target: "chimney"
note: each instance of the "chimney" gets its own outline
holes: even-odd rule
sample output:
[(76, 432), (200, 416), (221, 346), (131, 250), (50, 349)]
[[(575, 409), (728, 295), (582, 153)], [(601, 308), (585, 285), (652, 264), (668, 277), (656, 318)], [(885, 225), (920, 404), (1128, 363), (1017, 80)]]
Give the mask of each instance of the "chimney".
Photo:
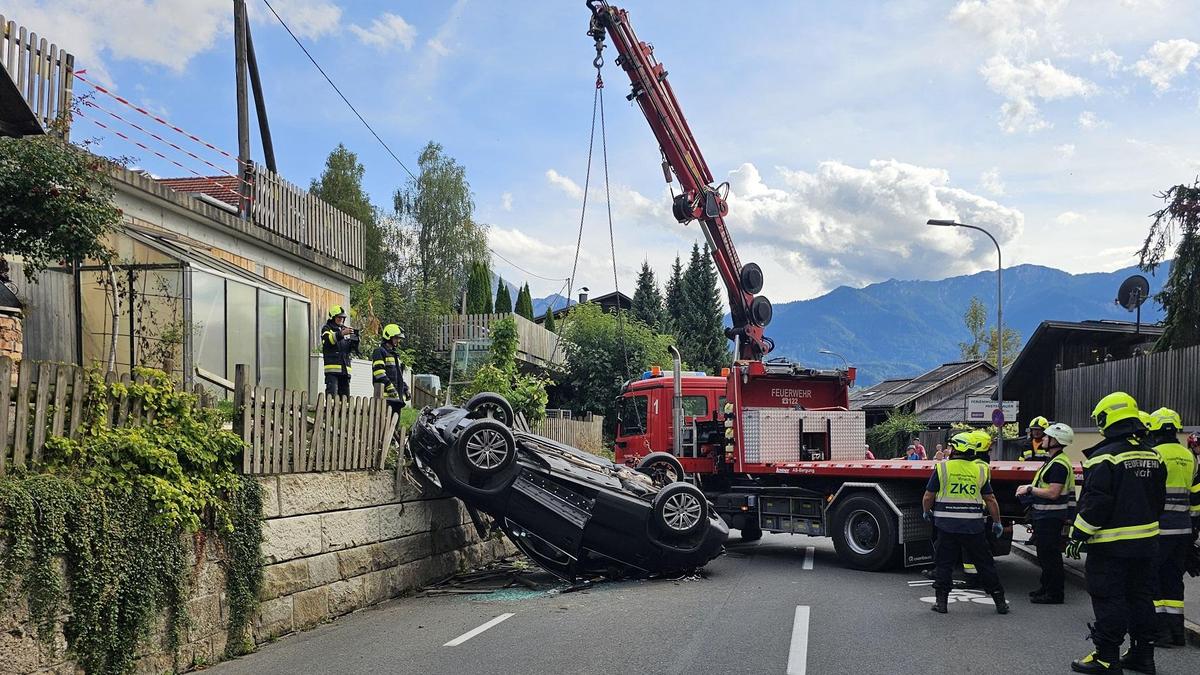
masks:
[(582, 287), (578, 295), (578, 301), (581, 305), (588, 302), (588, 293), (589, 289), (586, 287)]

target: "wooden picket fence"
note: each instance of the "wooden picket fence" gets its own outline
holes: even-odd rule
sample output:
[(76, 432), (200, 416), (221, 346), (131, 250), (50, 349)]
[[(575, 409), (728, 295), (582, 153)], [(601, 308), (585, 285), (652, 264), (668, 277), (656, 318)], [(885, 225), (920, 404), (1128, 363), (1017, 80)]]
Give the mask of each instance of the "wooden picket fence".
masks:
[[(77, 438), (82, 424), (87, 384), (84, 369), (76, 365), (26, 360), (17, 363), (8, 357), (0, 357), (0, 477), (11, 470), (33, 467), (40, 462), (46, 441), (53, 437)], [(143, 411), (141, 401), (131, 396), (110, 397), (108, 424), (113, 427), (139, 424), (153, 419), (154, 410)], [(200, 405), (214, 406), (213, 396), (197, 384), (195, 391)], [(140, 380), (109, 373), (106, 378), (108, 384), (119, 382), (127, 385)]]
[(382, 468), (399, 422), (399, 418), (381, 398), (328, 396), (321, 392), (310, 402), (307, 392), (252, 386), (247, 382), (244, 366), (238, 364), (235, 379), (235, 407), (237, 411), (235, 427), (247, 445), (243, 461), (243, 472), (247, 474), (268, 474), (352, 470), (374, 470)]
[(47, 127), (56, 120), (62, 112), (69, 110), (73, 95), (74, 56), (42, 37), (0, 14), (0, 68), (7, 70), (17, 88), (42, 126)]

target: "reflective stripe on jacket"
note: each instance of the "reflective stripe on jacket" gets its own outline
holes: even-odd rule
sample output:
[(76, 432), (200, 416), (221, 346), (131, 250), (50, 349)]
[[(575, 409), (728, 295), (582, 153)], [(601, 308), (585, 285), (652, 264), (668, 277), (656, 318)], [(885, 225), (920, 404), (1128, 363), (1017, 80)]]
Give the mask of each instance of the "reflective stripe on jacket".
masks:
[(341, 327), (331, 321), (324, 325), (321, 334), (321, 349), (323, 361), (323, 369), (326, 374), (332, 373), (349, 375), (351, 371), (351, 358), (345, 337), (341, 333)]
[[(1195, 458), (1191, 451), (1177, 442), (1167, 442), (1156, 445), (1154, 449), (1161, 458), (1167, 472), (1164, 510), (1159, 520), (1160, 534), (1166, 536), (1186, 535), (1190, 537), (1192, 533), (1192, 488), (1197, 485), (1196, 464)], [(1200, 507), (1194, 515), (1200, 518)]]
[(1045, 437), (1040, 441), (1031, 437), (1027, 437), (1020, 440), (1021, 444), (1020, 461), (1041, 461), (1049, 459), (1049, 454), (1045, 447)]
[(404, 365), (399, 359), (396, 353), (382, 344), (372, 353), (372, 368), (373, 382), (383, 384), (385, 388), (390, 387), (394, 389), (393, 395), (406, 394), (407, 386), (403, 378)]
[(933, 510), (936, 525), (938, 519), (982, 520), (984, 516), (984, 503), (981, 491), (990, 478), (990, 468), (986, 465), (966, 459), (951, 459), (937, 464), (938, 489)]
[(1084, 483), (1071, 536), (1087, 542), (1091, 551), (1120, 556), (1137, 557), (1154, 556), (1154, 546), (1147, 547), (1145, 541), (1159, 535), (1159, 519), (1164, 504), (1166, 472), (1157, 453), (1147, 449), (1132, 434), (1106, 439), (1086, 452), (1087, 458), (1084, 463)]
[(1067, 477), (1059, 497), (1052, 499), (1034, 496), (1031, 506), (1032, 514), (1032, 519), (1054, 519), (1069, 521), (1073, 518), (1076, 506), (1074, 470), (1069, 458), (1062, 451), (1041, 466), (1035, 474), (1032, 484), (1037, 488), (1047, 488), (1050, 484), (1044, 478), (1045, 472), (1055, 464), (1063, 466), (1066, 470)]

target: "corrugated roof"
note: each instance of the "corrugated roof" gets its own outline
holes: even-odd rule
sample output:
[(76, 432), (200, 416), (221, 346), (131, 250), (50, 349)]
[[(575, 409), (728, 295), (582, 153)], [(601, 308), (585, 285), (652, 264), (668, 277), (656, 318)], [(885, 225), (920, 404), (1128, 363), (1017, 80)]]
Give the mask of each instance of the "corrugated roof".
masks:
[(912, 378), (896, 378), (882, 381), (870, 387), (864, 387), (851, 392), (850, 399), (850, 407), (854, 410), (861, 409), (862, 405), (875, 400), (891, 392), (900, 386), (909, 382)]
[(992, 395), (996, 387), (996, 377), (992, 376), (985, 384), (979, 384), (967, 391), (955, 393), (935, 403), (918, 414), (918, 418), (922, 423), (929, 424), (960, 422), (966, 422), (966, 401), (968, 397)]
[(863, 403), (862, 409), (887, 409), (899, 407), (912, 401), (944, 383), (978, 367), (985, 367), (990, 368), (990, 364), (980, 361), (968, 361), (943, 364), (913, 379), (882, 396)]
[(240, 179), (233, 176), (213, 176), (209, 177), (171, 178), (156, 179), (157, 182), (177, 192), (193, 194), (198, 193), (205, 194), (235, 207), (239, 206), (240, 197), (239, 193)]

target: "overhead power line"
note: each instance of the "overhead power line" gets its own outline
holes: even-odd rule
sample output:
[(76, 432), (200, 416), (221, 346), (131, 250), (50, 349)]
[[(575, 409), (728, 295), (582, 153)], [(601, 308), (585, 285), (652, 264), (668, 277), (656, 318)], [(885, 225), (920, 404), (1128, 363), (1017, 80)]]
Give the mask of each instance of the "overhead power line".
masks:
[(504, 256), (500, 254), (493, 248), (489, 247), (490, 252), (511, 266), (531, 276), (536, 278), (548, 281), (564, 281), (569, 278), (548, 277), (536, 274), (518, 265)]
[(315, 59), (271, 4), (268, 0), (263, 0), (263, 2), (328, 83), (374, 137), (388, 153), (406, 172), (414, 181), (416, 177), (359, 112)]

